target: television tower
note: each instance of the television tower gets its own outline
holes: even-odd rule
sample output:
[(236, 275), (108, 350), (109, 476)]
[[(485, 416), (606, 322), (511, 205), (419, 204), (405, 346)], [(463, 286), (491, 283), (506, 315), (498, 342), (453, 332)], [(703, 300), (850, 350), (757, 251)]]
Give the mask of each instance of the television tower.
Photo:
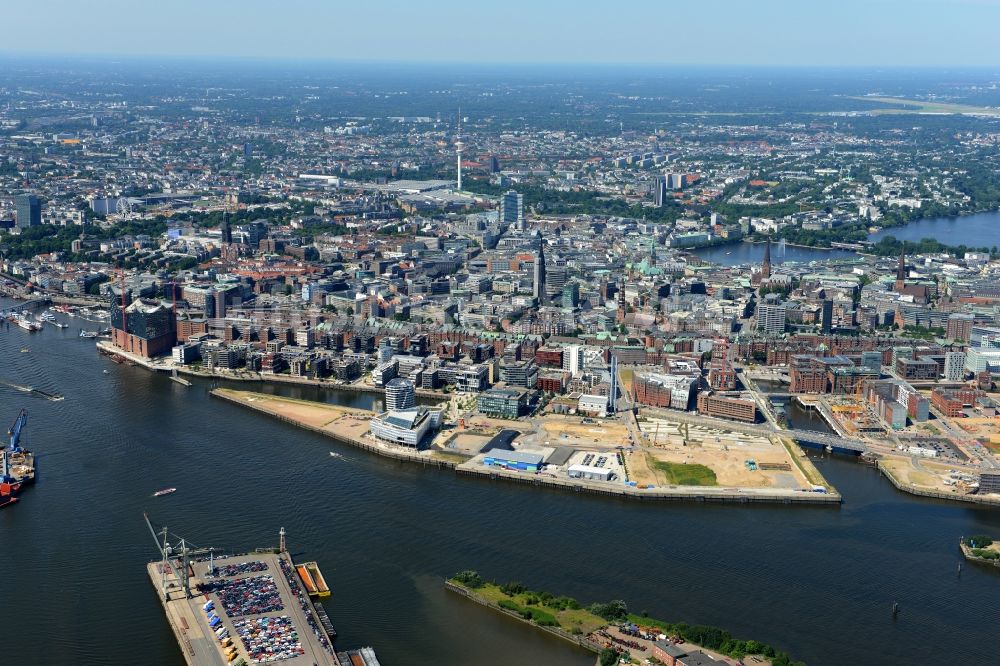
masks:
[(458, 113), (458, 126), (455, 145), (457, 160), (457, 190), (462, 191), (462, 153), (464, 145), (461, 139), (461, 124), (462, 120), (460, 107)]

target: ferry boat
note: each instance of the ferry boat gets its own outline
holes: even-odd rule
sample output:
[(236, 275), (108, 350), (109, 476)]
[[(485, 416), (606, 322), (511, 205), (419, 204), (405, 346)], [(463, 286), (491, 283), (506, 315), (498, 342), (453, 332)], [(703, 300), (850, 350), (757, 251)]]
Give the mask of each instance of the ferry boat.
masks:
[(177, 488), (166, 488), (155, 492), (152, 497), (157, 497), (167, 495), (176, 492)]
[(40, 330), (40, 326), (36, 323), (26, 318), (22, 317), (15, 318), (15, 323), (20, 327), (30, 332), (34, 332)]

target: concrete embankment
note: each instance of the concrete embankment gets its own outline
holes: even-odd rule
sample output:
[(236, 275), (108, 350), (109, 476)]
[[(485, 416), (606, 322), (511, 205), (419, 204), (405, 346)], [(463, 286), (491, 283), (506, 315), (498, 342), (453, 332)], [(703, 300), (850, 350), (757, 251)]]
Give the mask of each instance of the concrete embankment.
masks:
[(453, 460), (435, 457), (434, 451), (419, 451), (377, 442), (368, 436), (368, 421), (374, 414), (368, 411), (231, 389), (213, 389), (210, 395), (335, 439), (384, 457), (441, 468), (454, 469), (458, 474), (490, 480), (496, 480), (629, 499), (653, 501), (715, 502), (741, 504), (755, 503), (817, 505), (839, 505), (843, 499), (835, 492), (823, 493), (769, 490), (680, 486), (672, 488), (641, 489), (623, 485), (554, 477), (484, 466), (475, 460), (458, 464)]
[(904, 482), (896, 477), (888, 466), (882, 464), (876, 459), (876, 467), (881, 473), (886, 478), (900, 491), (919, 496), (953, 501), (957, 501), (995, 507), (1000, 507), (1000, 495), (979, 495), (969, 494), (949, 493), (927, 488), (922, 488), (913, 484)]

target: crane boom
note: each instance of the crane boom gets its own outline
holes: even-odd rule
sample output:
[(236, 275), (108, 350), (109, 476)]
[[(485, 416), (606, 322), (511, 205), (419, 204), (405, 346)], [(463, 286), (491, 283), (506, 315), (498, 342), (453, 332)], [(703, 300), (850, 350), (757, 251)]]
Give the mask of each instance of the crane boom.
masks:
[(20, 413), (12, 426), (8, 432), (10, 438), (9, 453), (16, 453), (22, 451), (19, 445), (21, 432), (27, 420), (27, 414), (25, 409), (21, 409)]

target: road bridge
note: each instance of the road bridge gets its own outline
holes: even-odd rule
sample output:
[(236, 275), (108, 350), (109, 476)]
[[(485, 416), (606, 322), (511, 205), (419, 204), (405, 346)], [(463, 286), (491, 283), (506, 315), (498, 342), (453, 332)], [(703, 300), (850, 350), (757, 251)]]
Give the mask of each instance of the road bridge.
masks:
[(5, 316), (28, 309), (45, 305), (50, 302), (48, 298), (39, 298), (27, 301), (20, 302), (8, 308), (0, 309), (0, 315)]

